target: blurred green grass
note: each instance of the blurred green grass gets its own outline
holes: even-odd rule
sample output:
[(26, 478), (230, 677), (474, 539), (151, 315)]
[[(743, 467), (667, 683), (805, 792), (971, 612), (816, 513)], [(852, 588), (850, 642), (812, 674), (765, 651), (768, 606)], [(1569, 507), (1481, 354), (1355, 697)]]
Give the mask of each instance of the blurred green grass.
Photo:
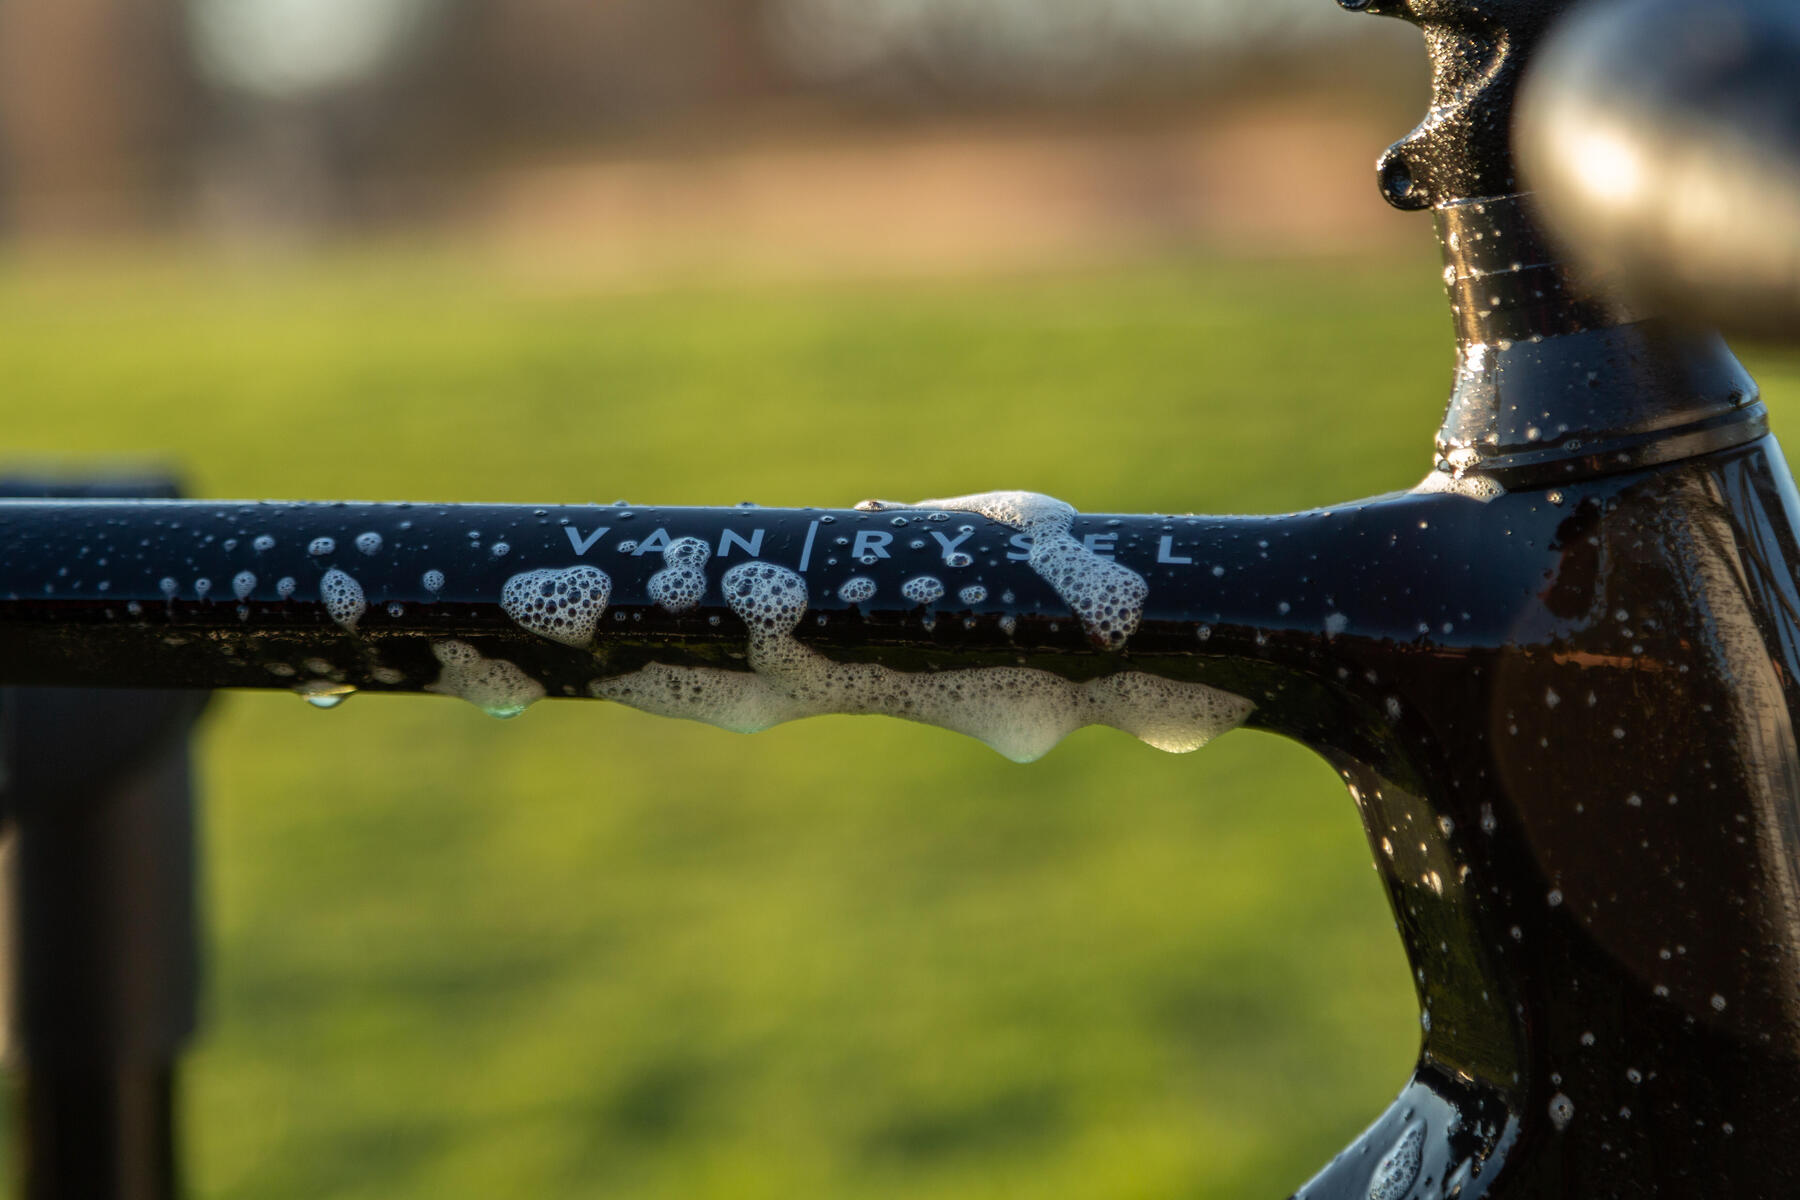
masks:
[[(197, 1197), (592, 1197), (1121, 1198), (1284, 1196), (1375, 1115), (1407, 1075), (1418, 1034), (1406, 969), (1355, 818), (1333, 774), (1299, 747), (1245, 732), (1182, 760), (1093, 729), (1024, 769), (940, 730), (862, 719), (819, 719), (748, 739), (589, 704), (544, 704), (509, 725), (440, 699), (363, 698), (329, 715), (265, 693), (219, 697), (203, 736), (208, 943), (207, 1028), (187, 1071), (185, 1152)], [(1432, 261), (1185, 262), (1100, 272), (975, 281), (545, 292), (492, 267), (423, 256), (367, 254), (253, 269), (173, 263), (0, 271), (0, 358), (10, 390), (5, 450), (17, 458), (172, 460), (202, 496), (588, 502), (831, 504), (1012, 486), (1049, 491), (1092, 511), (1280, 511), (1408, 486), (1422, 476), (1450, 371), (1450, 335)], [(1756, 358), (1770, 392), (1797, 392), (1792, 360)]]

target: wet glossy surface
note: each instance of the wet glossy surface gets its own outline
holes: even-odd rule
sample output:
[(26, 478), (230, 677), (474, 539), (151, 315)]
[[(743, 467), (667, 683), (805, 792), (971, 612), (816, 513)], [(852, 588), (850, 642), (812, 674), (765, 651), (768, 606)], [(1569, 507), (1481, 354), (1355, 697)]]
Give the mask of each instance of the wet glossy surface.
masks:
[[(1431, 1195), (1462, 1170), (1463, 1195), (1699, 1195), (1726, 1180), (1742, 1195), (1781, 1195), (1797, 1163), (1789, 1128), (1800, 1113), (1800, 859), (1794, 679), (1800, 670), (1795, 492), (1775, 444), (1769, 439), (1709, 457), (1485, 501), (1417, 494), (1282, 518), (1079, 518), (1076, 527), (1150, 582), (1144, 622), (1121, 653), (1098, 649), (1045, 584), (1007, 554), (1012, 530), (977, 519), (956, 552), (973, 551), (968, 567), (949, 567), (933, 529), (960, 537), (961, 523), (848, 512), (70, 504), (0, 507), (0, 655), (14, 683), (183, 678), (197, 685), (293, 686), (267, 666), (317, 659), (358, 688), (417, 689), (437, 675), (429, 641), (450, 633), (520, 665), (555, 693), (653, 659), (732, 666), (745, 635), (712, 586), (693, 610), (673, 615), (651, 602), (647, 584), (662, 556), (619, 549), (617, 531), (589, 545), (616, 582), (592, 652), (519, 631), (497, 603), (505, 579), (520, 570), (567, 565), (600, 516), (654, 544), (682, 535), (725, 543), (796, 568), (810, 529), (815, 557), (804, 572), (818, 616), (798, 636), (828, 655), (919, 670), (1023, 662), (1078, 679), (1130, 669), (1207, 682), (1255, 700), (1253, 723), (1304, 741), (1338, 765), (1362, 814), (1416, 974), (1424, 1025), (1420, 1075), (1387, 1115), (1308, 1189), (1308, 1196), (1369, 1196), (1380, 1164), (1394, 1194)], [(354, 634), (331, 621), (316, 583), (337, 562), (359, 573), (370, 607)], [(820, 530), (854, 548), (857, 531), (895, 535), (873, 564), (820, 551)], [(199, 572), (226, 579), (261, 552), (263, 571), (242, 604), (225, 588), (194, 595)], [(948, 586), (937, 608), (906, 600), (899, 585), (928, 565)], [(1416, 1125), (1420, 1164), (1414, 1184), (1395, 1184), (1411, 1155), (1389, 1156)], [(119, 551), (124, 531), (162, 530), (150, 547)], [(852, 576), (875, 586), (860, 604), (838, 598)], [(274, 581), (291, 569), (308, 580), (285, 600)], [(972, 605), (950, 597), (978, 580), (991, 598)], [(159, 590), (172, 561), (181, 568), (174, 598)], [(375, 555), (353, 547), (368, 530), (383, 535)], [(447, 578), (435, 595), (418, 582), (432, 568)], [(351, 549), (308, 554), (320, 536)]]
[(1515, 186), (1509, 129), (1513, 89), (1558, 0), (1344, 0), (1346, 6), (1416, 20), (1434, 56), (1437, 97), (1432, 117), (1384, 160), (1383, 187), (1403, 207), (1439, 206), (1460, 367), (1438, 449), (1443, 491), (1410, 493), (1285, 517), (1076, 516), (1066, 550), (1109, 560), (1148, 589), (1131, 622), (1096, 633), (1033, 567), (1020, 529), (965, 512), (221, 503), (0, 502), (0, 684), (282, 687), (328, 702), (357, 689), (426, 691), (453, 661), (479, 665), (497, 709), (532, 692), (569, 697), (652, 664), (748, 673), (753, 630), (720, 589), (727, 571), (760, 562), (805, 600), (793, 637), (810, 655), (913, 672), (1028, 666), (1078, 682), (1132, 672), (1209, 685), (1253, 702), (1249, 722), (1309, 745), (1337, 767), (1362, 817), (1416, 981), (1422, 1036), (1418, 1071), (1388, 1111), (1299, 1193), (1313, 1200), (1570, 1197), (1786, 1197), (1800, 1184), (1800, 752), (1793, 725), (1800, 694), (1800, 499), (1749, 380), (1721, 343), (1642, 318), (1555, 262)]

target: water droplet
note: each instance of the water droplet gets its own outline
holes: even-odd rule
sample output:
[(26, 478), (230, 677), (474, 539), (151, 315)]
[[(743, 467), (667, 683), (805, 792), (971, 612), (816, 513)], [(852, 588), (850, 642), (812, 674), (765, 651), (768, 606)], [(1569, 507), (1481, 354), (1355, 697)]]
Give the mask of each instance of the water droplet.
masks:
[(1559, 1092), (1553, 1096), (1549, 1102), (1548, 1110), (1552, 1124), (1558, 1132), (1565, 1130), (1573, 1118), (1575, 1109), (1571, 1100), (1564, 1094)]
[(313, 707), (325, 710), (334, 709), (343, 703), (356, 689), (353, 685), (316, 678), (297, 685), (294, 689), (295, 693)]

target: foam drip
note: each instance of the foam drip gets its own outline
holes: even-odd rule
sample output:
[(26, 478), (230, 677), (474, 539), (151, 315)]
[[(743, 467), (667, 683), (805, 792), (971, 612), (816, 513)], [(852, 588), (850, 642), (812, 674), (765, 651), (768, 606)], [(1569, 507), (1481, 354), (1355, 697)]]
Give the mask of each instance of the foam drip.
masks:
[(806, 584), (796, 572), (777, 564), (747, 563), (730, 569), (721, 580), (725, 601), (749, 629), (748, 660), (753, 673), (656, 664), (627, 676), (593, 681), (589, 693), (654, 714), (697, 720), (739, 732), (754, 732), (801, 717), (830, 714), (887, 715), (943, 727), (978, 738), (1015, 762), (1040, 758), (1073, 730), (1092, 723), (1113, 726), (1169, 752), (1189, 752), (1241, 723), (1254, 707), (1246, 700), (1200, 684), (1168, 680), (1137, 672), (1125, 672), (1079, 684), (1042, 670), (1011, 667), (908, 673), (873, 664), (839, 663), (801, 644), (793, 634), (807, 611)]
[(1074, 612), (1091, 640), (1104, 649), (1120, 650), (1141, 621), (1149, 586), (1140, 574), (1089, 549), (1071, 533), (1076, 510), (1065, 502), (1035, 492), (1005, 491), (905, 504), (873, 500), (857, 504), (858, 511), (877, 512), (924, 509), (972, 513), (1022, 532), (1032, 540), (1028, 564)]
[(466, 700), (491, 716), (506, 719), (520, 715), (529, 705), (545, 697), (545, 688), (512, 662), (486, 658), (474, 647), (462, 641), (446, 640), (432, 644), (432, 651), (442, 667), (438, 680), (426, 686), (425, 690)]
[(610, 598), (611, 580), (604, 572), (592, 566), (577, 566), (565, 569), (539, 569), (512, 576), (502, 588), (501, 607), (516, 624), (538, 636), (581, 649), (592, 642), (597, 623)]
[(669, 612), (678, 614), (696, 608), (706, 591), (705, 565), (711, 556), (711, 550), (707, 543), (697, 538), (683, 537), (672, 542), (663, 552), (665, 568), (652, 576), (648, 582), (648, 592), (653, 601)]

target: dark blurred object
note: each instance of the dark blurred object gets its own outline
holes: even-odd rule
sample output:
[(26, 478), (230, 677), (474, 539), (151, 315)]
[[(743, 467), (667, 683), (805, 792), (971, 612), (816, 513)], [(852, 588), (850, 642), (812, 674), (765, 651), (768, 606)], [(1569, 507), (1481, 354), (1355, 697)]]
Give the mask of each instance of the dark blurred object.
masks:
[(1517, 129), (1521, 162), (1551, 230), (1578, 260), (1645, 308), (1756, 336), (1792, 340), (1800, 330), (1800, 40), (1800, 6), (1788, 0), (1604, 0), (1579, 9), (1548, 43), (1524, 86)]
[[(175, 1127), (177, 1058), (195, 1028), (198, 963), (189, 736), (207, 692), (13, 687), (0, 690), (0, 1001), (0, 1048), (20, 1078), (22, 1195), (28, 1200), (99, 1197), (163, 1200), (178, 1194)], [(75, 497), (172, 496), (177, 490), (166, 481), (121, 479), (97, 485), (0, 480), (0, 495)]]

